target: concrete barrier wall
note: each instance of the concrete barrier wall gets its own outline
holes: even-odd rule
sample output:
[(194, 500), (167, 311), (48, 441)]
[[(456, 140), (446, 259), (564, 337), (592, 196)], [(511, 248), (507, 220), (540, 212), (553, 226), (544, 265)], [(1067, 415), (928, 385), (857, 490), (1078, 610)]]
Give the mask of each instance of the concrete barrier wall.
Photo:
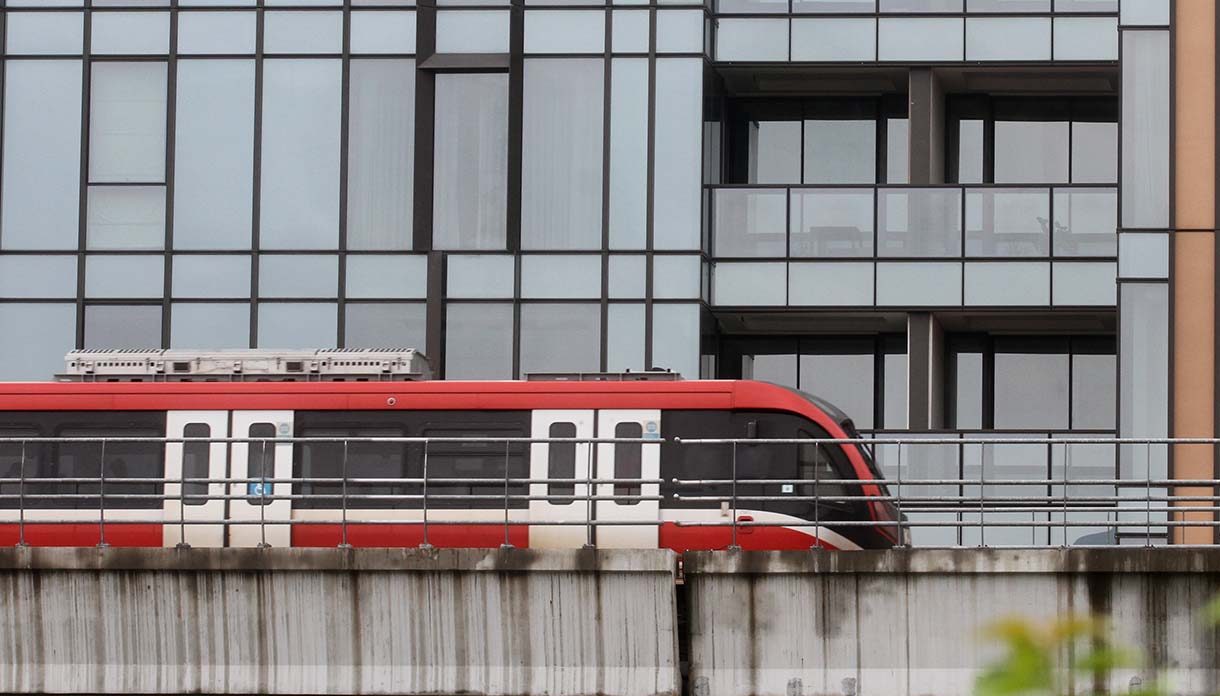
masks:
[[(1137, 550), (935, 551), (836, 553), (785, 552), (687, 554), (684, 566), (689, 617), (690, 691), (696, 696), (809, 696), (825, 694), (848, 696), (968, 696), (979, 669), (998, 655), (996, 646), (981, 636), (983, 626), (1011, 616), (1042, 623), (1070, 615), (1097, 615), (1108, 621), (1113, 642), (1149, 656), (1147, 665), (1115, 671), (1109, 686), (1112, 693), (1128, 693), (1132, 685), (1166, 679), (1173, 694), (1220, 694), (1220, 642), (1216, 629), (1200, 619), (1199, 610), (1220, 591), (1220, 550)], [(1079, 685), (1078, 693), (1088, 693), (1092, 683)]]
[(575, 695), (644, 696), (679, 692), (674, 591), (676, 559), (669, 551), (571, 551), (219, 549), (0, 549), (0, 693), (222, 693)]

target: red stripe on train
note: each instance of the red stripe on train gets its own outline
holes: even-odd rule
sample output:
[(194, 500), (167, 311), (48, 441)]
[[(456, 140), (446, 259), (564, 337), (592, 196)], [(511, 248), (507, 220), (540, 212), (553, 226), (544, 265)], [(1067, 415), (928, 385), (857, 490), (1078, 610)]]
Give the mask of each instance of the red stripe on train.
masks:
[[(419, 546), (424, 540), (422, 524), (402, 524), (376, 525), (347, 523), (347, 543), (355, 547), (411, 548)], [(505, 543), (505, 528), (501, 525), (431, 525), (428, 530), (428, 542), (433, 546), (441, 548), (497, 548)], [(343, 535), (342, 526), (337, 524), (312, 525), (293, 525), (291, 541), (293, 547), (335, 547), (342, 543)], [(528, 526), (511, 524), (508, 529), (508, 543), (517, 548), (527, 548), (529, 544)]]
[[(724, 550), (734, 543), (732, 527), (694, 526), (681, 526), (668, 521), (660, 526), (658, 544), (662, 548), (668, 548), (680, 552), (691, 550)], [(816, 545), (828, 550), (839, 550), (835, 546), (810, 534), (783, 527), (740, 527), (737, 531), (737, 545), (744, 550), (807, 550)]]
[[(102, 540), (102, 531), (98, 523), (63, 524), (25, 523), (24, 528), (24, 539), (26, 544), (34, 546), (84, 547), (95, 546)], [(117, 522), (107, 522), (105, 526), (105, 540), (108, 545), (122, 547), (161, 547), (163, 543), (163, 525), (143, 523), (137, 524), (125, 524)], [(0, 524), (0, 546), (16, 546), (22, 538), (20, 524)]]

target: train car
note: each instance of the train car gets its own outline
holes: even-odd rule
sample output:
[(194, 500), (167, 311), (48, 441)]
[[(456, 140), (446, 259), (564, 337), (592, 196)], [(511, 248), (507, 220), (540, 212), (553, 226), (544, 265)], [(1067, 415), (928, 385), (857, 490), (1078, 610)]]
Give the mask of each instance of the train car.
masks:
[[(95, 383), (0, 383), (0, 438), (266, 438), (265, 442), (0, 442), (0, 545), (79, 546), (257, 546), (333, 547), (345, 541), (354, 546), (411, 547), (426, 543), (439, 547), (578, 547), (591, 541), (600, 548), (721, 549), (735, 542), (744, 549), (851, 549), (890, 547), (899, 541), (898, 515), (867, 449), (853, 445), (797, 444), (682, 444), (677, 438), (842, 438), (856, 435), (849, 419), (830, 405), (799, 391), (752, 381), (524, 382), (423, 382)], [(379, 437), (476, 438), (624, 438), (635, 442), (512, 443), (481, 441), (377, 442), (358, 439)], [(778, 482), (737, 485), (737, 505), (724, 500), (735, 468), (737, 478)], [(353, 438), (348, 442), (276, 442), (276, 438)], [(819, 496), (864, 498), (812, 502), (815, 477)], [(871, 481), (863, 484), (836, 483), (844, 479)], [(262, 483), (261, 478), (298, 480)]]

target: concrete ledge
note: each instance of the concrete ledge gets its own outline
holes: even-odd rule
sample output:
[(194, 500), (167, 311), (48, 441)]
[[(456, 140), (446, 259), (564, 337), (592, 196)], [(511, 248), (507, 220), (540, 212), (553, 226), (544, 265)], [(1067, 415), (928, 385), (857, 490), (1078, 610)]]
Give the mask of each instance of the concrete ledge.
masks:
[(1059, 549), (902, 549), (845, 552), (803, 551), (745, 552), (705, 551), (685, 553), (683, 566), (686, 574), (958, 574), (1155, 573), (1220, 573), (1220, 549), (1125, 547), (1121, 548)]
[(574, 549), (455, 549), (223, 548), (74, 548), (10, 547), (0, 549), (0, 571), (26, 570), (169, 571), (317, 571), (471, 572), (674, 573), (677, 555), (669, 550)]

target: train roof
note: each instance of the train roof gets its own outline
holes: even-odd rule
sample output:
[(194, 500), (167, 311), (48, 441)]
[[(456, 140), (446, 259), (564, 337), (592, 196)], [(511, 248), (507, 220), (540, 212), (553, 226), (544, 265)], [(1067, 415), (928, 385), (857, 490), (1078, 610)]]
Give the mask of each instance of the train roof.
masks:
[(26, 382), (0, 383), (0, 411), (59, 410), (499, 410), (620, 408), (703, 409), (757, 409), (796, 412), (835, 430), (845, 417), (838, 409), (816, 397), (770, 383), (744, 380), (636, 381), (437, 381), (407, 382)]

